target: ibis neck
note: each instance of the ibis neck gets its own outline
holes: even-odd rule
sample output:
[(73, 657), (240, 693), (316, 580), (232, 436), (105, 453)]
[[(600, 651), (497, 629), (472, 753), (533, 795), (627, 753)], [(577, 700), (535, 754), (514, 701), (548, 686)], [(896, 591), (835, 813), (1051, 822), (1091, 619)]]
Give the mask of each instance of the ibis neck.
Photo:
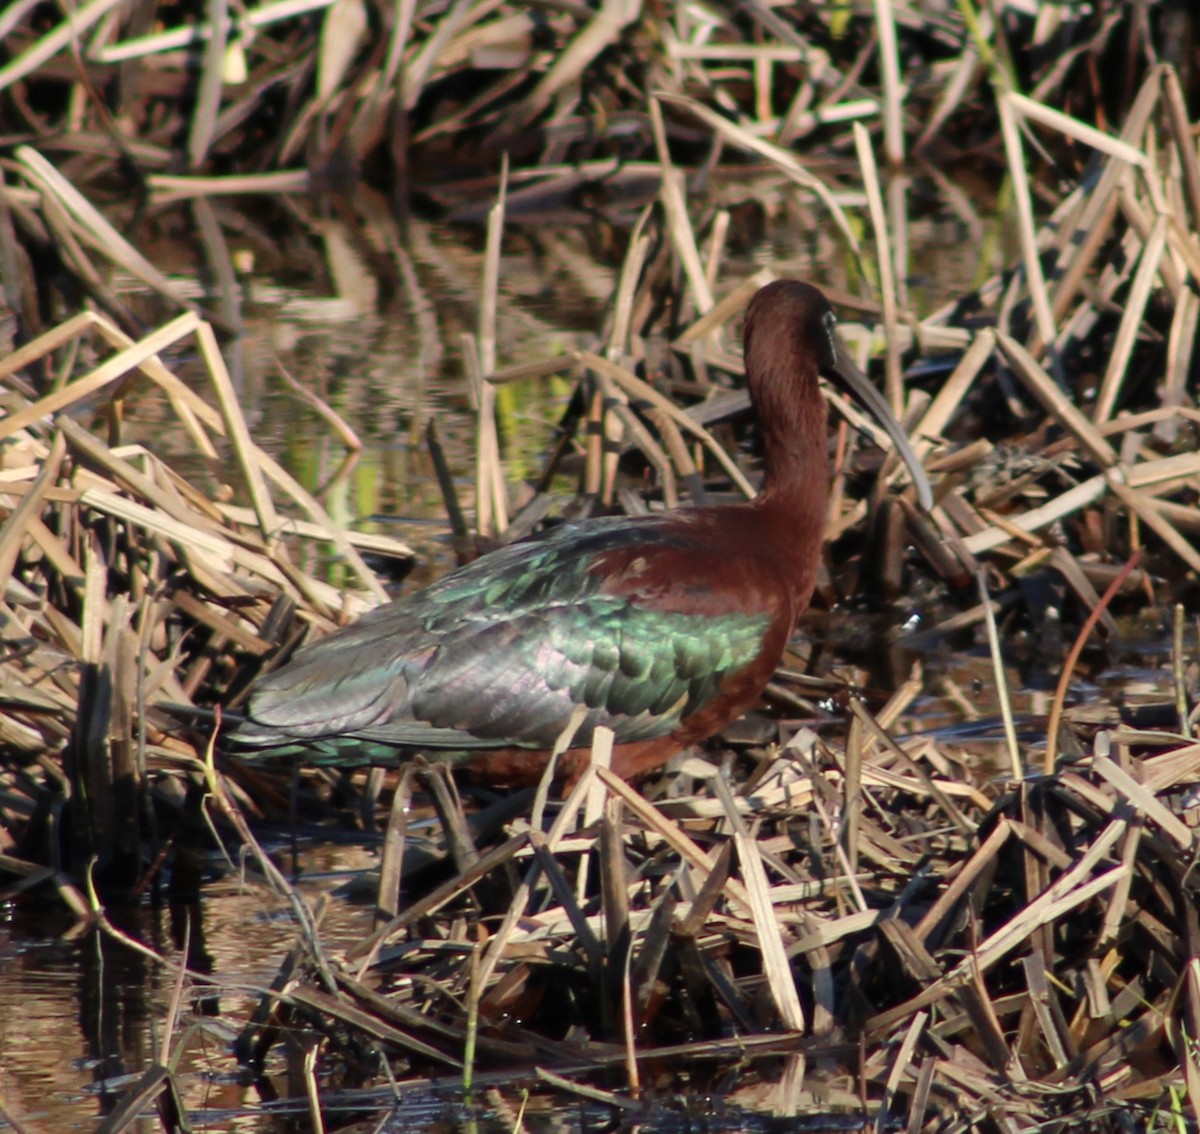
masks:
[(828, 505), (830, 469), (826, 442), (824, 405), (822, 401), (816, 410), (810, 409), (807, 416), (793, 412), (790, 424), (799, 432), (781, 436), (778, 428), (772, 429), (764, 440), (766, 472), (763, 489), (750, 506), (756, 516), (757, 542), (761, 553), (774, 561), (781, 577), (788, 580), (794, 606), (793, 623), (808, 603), (814, 588), (823, 545)]
[(830, 476), (830, 466), (827, 447), (825, 402), (819, 395), (812, 399), (804, 399), (788, 407), (786, 414), (780, 413), (767, 419), (771, 424), (764, 437), (764, 483), (760, 498), (764, 505), (792, 512), (814, 509), (819, 512), (823, 523)]

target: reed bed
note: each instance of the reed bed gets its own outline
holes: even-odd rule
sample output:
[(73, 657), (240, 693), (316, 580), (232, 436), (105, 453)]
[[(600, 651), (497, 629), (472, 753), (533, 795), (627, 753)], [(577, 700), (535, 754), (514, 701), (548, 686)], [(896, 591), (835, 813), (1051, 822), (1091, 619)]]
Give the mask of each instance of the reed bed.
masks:
[[(619, 186), (622, 162), (652, 159), (655, 145), (647, 103), (651, 92), (696, 96), (787, 146), (838, 143), (848, 122), (882, 119), (886, 160), (896, 165), (913, 152), (944, 158), (973, 148), (995, 119), (987, 82), (999, 70), (1037, 101), (1067, 104), (1084, 120), (1101, 119), (1135, 90), (1144, 57), (1180, 55), (1170, 44), (1187, 37), (1186, 20), (1163, 14), (1161, 30), (1127, 6), (1062, 5), (1036, 13), (1027, 4), (947, 5), (935, 12), (878, 1), (859, 9), (823, 4), (784, 14), (771, 5), (651, 6), (632, 0), (538, 6), (477, 0), (372, 7), (360, 0), (276, 0), (246, 8), (228, 4), (128, 5), (92, 0), (70, 15), (20, 2), (5, 12), (0, 107), (13, 137), (45, 137), (75, 183), (140, 175), (151, 194), (296, 191), (314, 183), (337, 186), (356, 176), (399, 178), (403, 189), (442, 188), (447, 162), (465, 178), (492, 173), (504, 152), (527, 169), (602, 160)], [(676, 142), (702, 152), (710, 140), (676, 124)]]
[[(919, 514), (890, 458), (852, 408), (835, 403), (837, 460), (824, 597), (925, 595), (922, 634), (986, 644), (1004, 689), (1005, 624), (1020, 620), (1023, 584), (1049, 575), (1071, 595), (1064, 626), (1075, 637), (1044, 717), (1003, 710), (991, 765), (961, 738), (922, 727), (920, 671), (887, 697), (836, 684), (844, 718), (816, 709), (791, 665), (772, 688), (770, 721), (631, 787), (606, 770), (604, 746), (564, 800), (546, 783), (530, 797), (465, 796), (439, 768), (347, 773), (338, 786), (383, 833), (375, 933), (336, 953), (322, 942), (319, 919), (257, 845), (252, 819), (322, 805), (332, 773), (244, 768), (213, 749), (216, 722), (179, 708), (235, 707), (256, 671), (385, 594), (361, 552), (405, 557), (403, 544), (344, 533), (249, 435), (211, 326), (35, 147), (14, 155), (22, 187), (0, 186), (10, 209), (121, 264), (187, 310), (148, 335), (129, 336), (114, 316), (87, 311), (48, 330), (2, 361), (3, 653), (0, 663), (0, 863), (9, 895), (54, 885), (82, 922), (116, 935), (101, 898), (152, 886), (191, 804), (221, 845), (244, 845), (260, 865), (264, 898), (294, 912), (298, 940), (236, 1045), (251, 1067), (283, 1045), (312, 1126), (448, 1087), (500, 1109), (526, 1091), (588, 1101), (634, 1123), (661, 1118), (682, 1082), (774, 1116), (835, 1112), (879, 1131), (1195, 1129), (1200, 1115), (1200, 961), (1195, 636), (1200, 484), (1193, 360), (1200, 259), (1200, 167), (1178, 77), (1168, 65), (1149, 70), (1117, 135), (1000, 85), (993, 104), (1013, 195), (1019, 260), (933, 315), (918, 317), (907, 294), (898, 196), (878, 173), (870, 136), (853, 130), (854, 184), (819, 178), (786, 149), (827, 75), (801, 88), (785, 121), (737, 121), (712, 109), (733, 81), (693, 30), (664, 47), (682, 72), (715, 88), (704, 102), (667, 83), (645, 110), (655, 193), (633, 227), (611, 309), (596, 339), (541, 358), (497, 358), (496, 281), (510, 182), (491, 207), (476, 332), (461, 342), (479, 413), (475, 514), (478, 536), (504, 540), (536, 529), (550, 509), (669, 507), (682, 497), (753, 491), (755, 464), (745, 456), (735, 318), (770, 271), (725, 284), (727, 214), (713, 209), (698, 226), (671, 136), (683, 122), (715, 148), (751, 154), (826, 222), (873, 293), (835, 295), (856, 312), (842, 332), (879, 370), (936, 483), (934, 512)], [(1120, 704), (1079, 703), (1072, 679), (1085, 647), (1117, 630), (1115, 613), (1148, 607), (1172, 612), (1172, 692), (1151, 726)], [(349, 79), (355, 61), (324, 61), (323, 102), (295, 105), (363, 137), (399, 87), (416, 107), (435, 79), (483, 11), (466, 4), (441, 12), (424, 57), (405, 57), (403, 27), (378, 40), (396, 67), (387, 93)], [(558, 445), (515, 509), (494, 424), (494, 385), (564, 372), (579, 384)], [(561, 126), (563, 93), (633, 25), (607, 5), (584, 27), (562, 15), (571, 46), (520, 99), (514, 122)], [(143, 382), (159, 387), (209, 475), (189, 481), (153, 451), (121, 443), (121, 408)], [(152, 1105), (167, 1130), (185, 1127), (171, 1068), (178, 1016), (208, 978), (170, 958), (179, 982), (162, 1052), (104, 1128), (119, 1131)], [(1088, 152), (1086, 174), (1039, 224), (1026, 148)], [(991, 42), (985, 34), (959, 46), (925, 133), (961, 105)], [(347, 566), (346, 586), (298, 566), (303, 541), (327, 542)], [(180, 343), (195, 344), (211, 387), (202, 399), (162, 359)], [(414, 847), (406, 817), (417, 794), (442, 820), (434, 847)], [(111, 19), (80, 65), (92, 69), (132, 42)], [(564, 456), (578, 458), (580, 494), (566, 502), (551, 490)], [(748, 58), (761, 95), (782, 64), (760, 43)], [(634, 492), (619, 460), (636, 450), (655, 488)], [(949, 358), (930, 393), (908, 361)], [(190, 135), (201, 159), (220, 141), (211, 121)], [(486, 90), (462, 122), (492, 126)], [(203, 87), (231, 41), (210, 38)], [(15, 59), (55, 47), (54, 28)], [(308, 143), (297, 125), (280, 152)]]
[[(82, 294), (136, 338), (140, 325), (107, 281), (109, 259), (159, 293), (170, 314), (197, 304), (134, 249), (91, 202), (98, 199), (110, 216), (192, 200), (202, 240), (212, 237), (212, 198), (347, 190), (361, 182), (382, 188), (400, 214), (429, 209), (476, 221), (496, 193), (499, 164), (510, 162), (512, 205), (529, 216), (617, 217), (623, 227), (658, 190), (664, 141), (689, 165), (694, 185), (732, 165), (780, 165), (787, 179), (821, 195), (826, 183), (816, 175), (856, 154), (848, 125), (884, 123), (883, 156), (889, 168), (914, 158), (935, 178), (957, 168), (986, 184), (1003, 171), (994, 146), (997, 127), (1013, 125), (995, 88), (1044, 108), (1069, 106), (1077, 129), (1120, 116), (1132, 100), (1149, 61), (1173, 60), (1188, 34), (1187, 17), (1168, 10), (1152, 23), (1137, 6), (1061, 5), (1032, 13), (1029, 4), (1000, 0), (977, 11), (969, 2), (921, 12), (882, 0), (860, 9), (817, 4), (792, 13), (757, 3), (707, 10), (684, 4), (653, 8), (631, 0), (539, 6), (468, 0), (372, 8), (361, 0), (278, 0), (252, 7), (92, 0), (68, 17), (35, 3), (11, 4), (0, 23), (5, 47), (0, 80), (0, 262), (21, 342), (72, 315)], [(1040, 150), (1036, 157), (1050, 177), (1079, 175), (1082, 152), (1069, 143)], [(217, 308), (201, 312), (220, 329), (235, 329), (237, 314)]]

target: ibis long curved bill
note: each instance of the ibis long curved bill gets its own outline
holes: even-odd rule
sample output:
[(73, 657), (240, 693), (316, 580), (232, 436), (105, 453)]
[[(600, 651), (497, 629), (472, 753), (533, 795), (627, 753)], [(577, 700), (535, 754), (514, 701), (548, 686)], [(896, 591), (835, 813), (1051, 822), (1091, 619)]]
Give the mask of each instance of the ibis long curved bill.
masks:
[(857, 400), (886, 432), (909, 471), (921, 508), (928, 512), (933, 506), (932, 490), (923, 467), (903, 427), (894, 416), (884, 396), (852, 359), (835, 331), (832, 336), (836, 359), (825, 375)]

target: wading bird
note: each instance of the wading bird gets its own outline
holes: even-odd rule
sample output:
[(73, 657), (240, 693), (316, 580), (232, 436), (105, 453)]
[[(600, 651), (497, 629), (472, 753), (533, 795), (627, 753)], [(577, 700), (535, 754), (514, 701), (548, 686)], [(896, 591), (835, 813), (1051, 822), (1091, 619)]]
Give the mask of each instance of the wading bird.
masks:
[(758, 290), (746, 311), (744, 346), (748, 390), (762, 429), (764, 480), (759, 496), (745, 503), (678, 508), (666, 514), (588, 519), (504, 547), (298, 651), (294, 658), (259, 681), (230, 743), (240, 750), (298, 754), (313, 764), (393, 763), (417, 752), (461, 766), (482, 781), (505, 786), (534, 782), (545, 767), (549, 751), (579, 705), (583, 716), (564, 761), (566, 775), (576, 775), (586, 761), (595, 726), (606, 725), (616, 734), (611, 767), (624, 778), (643, 772), (727, 726), (759, 698), (812, 594), (824, 535), (830, 474), (825, 403), (817, 380), (822, 374), (861, 401), (884, 426), (910, 468), (922, 506), (930, 507), (929, 487), (914, 454), (880, 394), (843, 353), (828, 302), (816, 287), (782, 280)]

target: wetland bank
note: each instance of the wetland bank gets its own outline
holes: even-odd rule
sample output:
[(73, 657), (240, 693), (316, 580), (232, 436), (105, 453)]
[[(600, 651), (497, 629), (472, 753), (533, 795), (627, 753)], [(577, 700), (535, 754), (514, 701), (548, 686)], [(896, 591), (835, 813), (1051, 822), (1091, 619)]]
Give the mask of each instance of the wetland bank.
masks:
[[(69, 26), (50, 5), (18, 5), (5, 12), (0, 257), (4, 290), (0, 781), (0, 865), (6, 1018), (0, 1030), (0, 1120), (20, 1130), (137, 1128), (592, 1128), (1023, 1130), (1195, 1129), (1200, 1098), (1200, 935), (1196, 911), (1196, 632), (1200, 471), (1194, 372), (1200, 185), (1188, 6), (732, 7), (434, 4), (385, 9), (339, 3), (252, 9), (87, 5)], [(928, 516), (896, 486), (889, 452), (848, 407), (831, 411), (835, 477), (819, 596), (761, 708), (706, 749), (631, 787), (596, 764), (569, 796), (473, 791), (433, 769), (253, 769), (212, 750), (212, 725), (164, 706), (236, 709), (257, 673), (312, 636), (445, 571), (463, 552), (575, 515), (753, 493), (761, 468), (741, 389), (738, 319), (752, 290), (778, 275), (813, 279), (836, 300), (843, 332), (903, 417), (935, 487)]]

